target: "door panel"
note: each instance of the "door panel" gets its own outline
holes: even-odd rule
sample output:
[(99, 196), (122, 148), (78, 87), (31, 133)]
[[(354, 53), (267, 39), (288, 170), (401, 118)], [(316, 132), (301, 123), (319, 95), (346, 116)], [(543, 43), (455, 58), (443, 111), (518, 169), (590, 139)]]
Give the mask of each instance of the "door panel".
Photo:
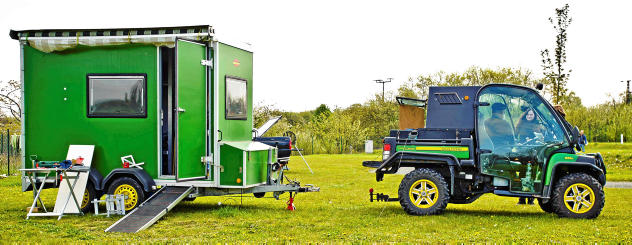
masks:
[(174, 109), (177, 115), (176, 148), (177, 169), (176, 174), (177, 181), (181, 181), (206, 178), (206, 163), (202, 161), (202, 157), (207, 155), (206, 151), (207, 119), (206, 111), (207, 91), (207, 67), (201, 64), (201, 60), (206, 60), (206, 46), (202, 44), (181, 40), (177, 40), (176, 45), (176, 64), (177, 68), (176, 77), (176, 105)]
[(479, 106), (477, 115), (478, 125), (478, 144), (481, 151), (479, 158), (482, 173), (506, 179), (510, 191), (522, 193), (538, 193), (542, 190), (543, 168), (546, 160), (555, 150), (568, 146), (563, 129), (554, 116), (550, 108), (546, 106), (546, 102), (533, 91), (517, 86), (485, 86), (479, 93), (478, 102), (487, 104), (487, 106)]

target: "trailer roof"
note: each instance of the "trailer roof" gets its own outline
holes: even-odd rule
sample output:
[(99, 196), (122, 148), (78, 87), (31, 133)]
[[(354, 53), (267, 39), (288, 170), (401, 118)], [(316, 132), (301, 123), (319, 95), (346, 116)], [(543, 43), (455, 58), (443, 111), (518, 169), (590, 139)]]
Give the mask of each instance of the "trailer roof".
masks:
[(176, 38), (201, 41), (206, 41), (211, 40), (214, 35), (214, 29), (209, 25), (200, 25), (198, 26), (155, 27), (147, 28), (118, 28), (96, 29), (50, 29), (28, 30), (11, 30), (9, 36), (13, 39), (28, 42), (30, 46), (44, 52), (48, 52), (59, 51), (75, 47), (79, 45), (92, 46), (100, 46), (115, 45), (135, 43), (152, 44), (158, 46), (165, 46), (174, 47)]

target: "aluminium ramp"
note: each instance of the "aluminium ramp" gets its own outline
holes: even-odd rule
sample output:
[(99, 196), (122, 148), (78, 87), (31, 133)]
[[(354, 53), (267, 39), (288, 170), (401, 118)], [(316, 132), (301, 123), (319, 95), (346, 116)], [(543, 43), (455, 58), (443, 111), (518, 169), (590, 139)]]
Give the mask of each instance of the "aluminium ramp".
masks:
[(162, 188), (134, 210), (119, 220), (107, 229), (104, 231), (109, 232), (114, 232), (135, 233), (145, 229), (150, 226), (158, 220), (192, 192), (193, 187), (184, 187), (168, 186)]

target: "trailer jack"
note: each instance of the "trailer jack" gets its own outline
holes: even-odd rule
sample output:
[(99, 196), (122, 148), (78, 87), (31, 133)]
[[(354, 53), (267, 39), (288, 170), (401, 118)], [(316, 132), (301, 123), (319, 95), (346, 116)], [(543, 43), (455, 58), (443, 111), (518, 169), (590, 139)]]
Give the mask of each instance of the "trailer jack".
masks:
[(381, 193), (375, 193), (374, 195), (374, 191), (373, 188), (370, 188), (369, 190), (370, 198), (370, 202), (373, 202), (374, 200), (377, 202), (381, 202), (379, 201), (386, 202), (390, 202), (399, 201), (399, 198), (390, 198), (389, 195), (388, 195)]
[(289, 193), (290, 195), (289, 199), (287, 203), (288, 207), (287, 205), (287, 210), (292, 211), (296, 210), (295, 209), (294, 201), (294, 197), (292, 196), (292, 192)]

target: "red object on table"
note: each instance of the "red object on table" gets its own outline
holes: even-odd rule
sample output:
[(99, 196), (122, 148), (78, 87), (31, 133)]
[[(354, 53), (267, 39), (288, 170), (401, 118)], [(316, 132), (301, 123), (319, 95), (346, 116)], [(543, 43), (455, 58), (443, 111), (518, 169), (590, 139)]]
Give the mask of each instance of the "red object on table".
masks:
[(124, 163), (123, 161), (123, 168), (129, 168), (129, 162), (125, 161)]

